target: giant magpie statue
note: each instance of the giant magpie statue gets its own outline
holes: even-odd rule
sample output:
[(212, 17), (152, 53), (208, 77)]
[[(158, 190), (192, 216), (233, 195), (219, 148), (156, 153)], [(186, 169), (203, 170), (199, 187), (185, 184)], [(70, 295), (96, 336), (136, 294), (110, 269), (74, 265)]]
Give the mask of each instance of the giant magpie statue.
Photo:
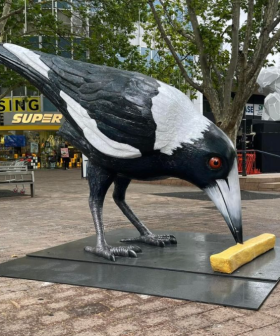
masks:
[(176, 244), (176, 238), (171, 235), (155, 235), (139, 220), (126, 203), (125, 198), (126, 191), (131, 179), (153, 179), (163, 177), (175, 177), (189, 181), (205, 191), (222, 214), (236, 242), (243, 243), (242, 231), (240, 192), (235, 149), (227, 136), (211, 122), (196, 111), (188, 97), (175, 88), (147, 76), (134, 72), (130, 72), (104, 66), (99, 66), (26, 49), (16, 45), (5, 43), (0, 46), (0, 63), (16, 71), (28, 80), (42, 92), (57, 108), (65, 116), (66, 120), (61, 129), (62, 135), (89, 158), (88, 175), (90, 191), (89, 204), (96, 230), (97, 240), (95, 247), (85, 247), (86, 251), (114, 261), (116, 256), (135, 257), (141, 250), (137, 245), (113, 247), (106, 243), (102, 217), (102, 211), (105, 195), (111, 184), (115, 184), (113, 198), (118, 206), (139, 232), (139, 237), (121, 240), (130, 244), (139, 242), (160, 246), (167, 244)]

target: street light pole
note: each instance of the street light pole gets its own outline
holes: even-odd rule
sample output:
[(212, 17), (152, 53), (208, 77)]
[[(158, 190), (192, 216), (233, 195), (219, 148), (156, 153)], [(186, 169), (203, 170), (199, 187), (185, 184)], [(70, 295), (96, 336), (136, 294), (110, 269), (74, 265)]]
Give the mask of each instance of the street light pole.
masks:
[(244, 110), (242, 122), (242, 157), (242, 176), (247, 176), (246, 167), (246, 108), (245, 106)]

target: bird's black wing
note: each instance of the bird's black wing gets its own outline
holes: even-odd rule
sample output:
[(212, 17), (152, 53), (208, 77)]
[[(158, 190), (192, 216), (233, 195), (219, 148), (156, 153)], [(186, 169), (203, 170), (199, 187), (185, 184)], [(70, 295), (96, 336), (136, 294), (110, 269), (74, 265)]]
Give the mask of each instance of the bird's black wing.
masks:
[(158, 89), (159, 85), (156, 80), (138, 73), (125, 71), (113, 68), (85, 63), (42, 53), (38, 53), (41, 60), (51, 69), (48, 73), (50, 79), (55, 85), (59, 89), (69, 96), (83, 108), (86, 110), (90, 118), (96, 121), (98, 129), (108, 138), (122, 144), (126, 144), (138, 149), (143, 153), (152, 151), (154, 147), (156, 126), (151, 112), (152, 102), (152, 98), (158, 94)]

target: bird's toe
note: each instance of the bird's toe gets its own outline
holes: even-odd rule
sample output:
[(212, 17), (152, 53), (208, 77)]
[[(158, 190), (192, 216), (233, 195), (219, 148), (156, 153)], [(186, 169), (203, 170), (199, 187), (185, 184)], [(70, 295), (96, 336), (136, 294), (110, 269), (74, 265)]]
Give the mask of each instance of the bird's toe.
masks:
[(141, 252), (141, 249), (137, 246), (121, 246), (119, 247), (111, 247), (110, 250), (115, 256), (128, 257), (137, 258), (137, 253), (135, 252)]
[(100, 257), (102, 257), (106, 259), (111, 261), (115, 261), (115, 256), (110, 250), (108, 247), (99, 247), (95, 248), (90, 246), (87, 246), (83, 249), (87, 252), (89, 252), (96, 255)]
[[(130, 238), (122, 239), (121, 242), (139, 242), (155, 246), (164, 247), (169, 244), (177, 244), (177, 241), (174, 235), (163, 235), (145, 234), (147, 235), (142, 235), (139, 237), (134, 238)], [(136, 250), (133, 251), (137, 252)]]

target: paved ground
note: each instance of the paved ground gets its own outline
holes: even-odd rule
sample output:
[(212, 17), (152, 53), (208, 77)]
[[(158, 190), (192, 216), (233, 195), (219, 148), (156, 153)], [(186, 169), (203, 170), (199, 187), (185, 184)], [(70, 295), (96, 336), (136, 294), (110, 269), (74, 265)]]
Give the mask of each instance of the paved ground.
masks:
[[(151, 335), (155, 336), (184, 335), (198, 336), (213, 335), (275, 336), (280, 334), (280, 286), (276, 288), (259, 311), (255, 312), (218, 306), (97, 289), (13, 279), (0, 278), (0, 336), (50, 336), (73, 335), (86, 336), (125, 335), (129, 336)], [(88, 196), (87, 182), (80, 179), (80, 170), (61, 171), (36, 171), (36, 197), (32, 199), (24, 196), (9, 197), (9, 192), (0, 192), (0, 262), (23, 256), (27, 253), (88, 236), (93, 233), (92, 221), (87, 202)], [(197, 191), (193, 188), (155, 185), (131, 184), (128, 195), (129, 203), (142, 220), (151, 228), (168, 228), (174, 230), (186, 230), (200, 232), (228, 233), (227, 227), (220, 215), (213, 209), (210, 201), (157, 196), (151, 194), (184, 191)], [(279, 199), (243, 200), (244, 235), (258, 235), (265, 232), (275, 233), (280, 238), (280, 220)], [(109, 196), (106, 201), (104, 220), (108, 230), (121, 226), (131, 227)]]

